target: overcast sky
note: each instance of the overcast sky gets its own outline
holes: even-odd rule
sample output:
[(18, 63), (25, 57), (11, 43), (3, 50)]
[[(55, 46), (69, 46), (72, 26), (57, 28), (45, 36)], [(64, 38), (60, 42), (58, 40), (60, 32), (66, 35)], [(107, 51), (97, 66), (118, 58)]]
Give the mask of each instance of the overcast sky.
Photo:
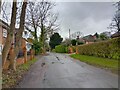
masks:
[[(111, 22), (112, 19), (115, 13), (116, 9), (114, 5), (112, 5), (116, 3), (113, 2), (56, 2), (56, 6), (54, 7), (54, 11), (59, 13), (59, 18), (60, 30), (59, 32), (61, 36), (65, 38), (68, 37), (69, 28), (71, 30), (71, 34), (72, 33), (79, 31), (82, 32), (84, 36), (87, 35), (91, 34), (95, 34), (96, 32), (100, 33), (106, 31), (111, 31), (107, 29), (107, 28)], [(8, 11), (10, 11), (9, 8)], [(52, 0), (54, 1), (56, 0)]]
[(97, 32), (100, 33), (106, 31), (111, 31), (107, 29), (107, 28), (111, 22), (112, 19), (116, 9), (113, 2), (57, 2), (56, 4), (55, 11), (59, 13), (59, 17), (60, 29), (59, 33), (65, 38), (66, 37), (68, 37), (69, 28), (71, 31), (71, 33), (73, 33), (77, 31), (81, 31), (84, 35), (84, 36), (86, 35), (93, 34)]

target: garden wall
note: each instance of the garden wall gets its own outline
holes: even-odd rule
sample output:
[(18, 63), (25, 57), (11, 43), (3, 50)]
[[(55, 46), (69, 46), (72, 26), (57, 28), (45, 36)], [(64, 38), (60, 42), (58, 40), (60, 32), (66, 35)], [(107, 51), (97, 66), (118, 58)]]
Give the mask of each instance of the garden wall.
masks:
[[(18, 66), (22, 64), (24, 64), (24, 57), (20, 57), (22, 58), (17, 58), (16, 63), (17, 67)], [(7, 70), (10, 63), (9, 60), (6, 60), (5, 66), (3, 67), (6, 71)], [(27, 60), (31, 60), (31, 56), (29, 56), (31, 55), (27, 56)]]

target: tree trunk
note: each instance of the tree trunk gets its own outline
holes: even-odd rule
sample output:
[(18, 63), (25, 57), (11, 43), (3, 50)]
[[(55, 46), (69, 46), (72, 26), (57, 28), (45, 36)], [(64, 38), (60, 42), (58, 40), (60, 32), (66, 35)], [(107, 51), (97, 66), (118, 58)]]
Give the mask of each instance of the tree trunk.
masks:
[(2, 0), (0, 2), (0, 12), (1, 14), (1, 10), (2, 6), (1, 8), (2, 4)]
[(45, 54), (45, 29), (42, 21), (41, 24), (41, 33), (40, 40), (42, 48), (42, 53)]
[(15, 64), (17, 56), (19, 52), (19, 50), (21, 46), (21, 44), (22, 34), (24, 30), (25, 16), (26, 12), (27, 2), (28, 1), (24, 0), (22, 7), (20, 18), (20, 24), (18, 32), (16, 36), (16, 41), (17, 41), (14, 48), (14, 52), (13, 56), (10, 56), (10, 60), (11, 64), (10, 62), (10, 68), (14, 70), (16, 70), (16, 66), (15, 65), (17, 64)]
[(9, 50), (10, 50), (12, 41), (15, 28), (16, 18), (16, 14), (17, 10), (16, 5), (17, 7), (17, 0), (14, 0), (12, 9), (11, 22), (10, 26), (10, 30), (8, 30), (6, 41), (2, 52), (2, 66), (4, 67), (6, 61), (8, 56)]

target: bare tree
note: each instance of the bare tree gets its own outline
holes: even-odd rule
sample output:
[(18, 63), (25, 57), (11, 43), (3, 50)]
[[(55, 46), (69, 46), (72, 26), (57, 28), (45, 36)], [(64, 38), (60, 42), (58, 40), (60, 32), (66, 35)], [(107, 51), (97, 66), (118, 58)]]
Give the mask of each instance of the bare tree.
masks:
[(112, 23), (111, 23), (109, 28), (113, 31), (117, 31), (120, 32), (120, 1), (115, 4), (116, 6), (117, 4), (117, 10), (113, 18)]
[(0, 13), (1, 15), (1, 10), (2, 0), (0, 2)]
[[(56, 23), (58, 15), (51, 12), (51, 10), (55, 5), (54, 3), (43, 0), (40, 2), (29, 2), (28, 4), (27, 13), (26, 24), (25, 26), (28, 31), (31, 32), (31, 33), (34, 37), (35, 40), (39, 40), (41, 43), (42, 48), (46, 47), (44, 45), (46, 38), (47, 40), (47, 35), (52, 33), (58, 29), (58, 25)], [(38, 30), (42, 30), (41, 31), (40, 37), (38, 36), (37, 35)], [(31, 28), (33, 29), (35, 30), (31, 30)]]
[(27, 0), (24, 0), (22, 7), (22, 8), (20, 16), (20, 23), (18, 31), (16, 35), (16, 39), (17, 43), (16, 41), (14, 48), (13, 49), (13, 55), (10, 56), (10, 68), (14, 70), (16, 70), (16, 59), (19, 52), (19, 48), (21, 47), (21, 42), (22, 36), (24, 29), (25, 17), (27, 4)]
[(14, 33), (16, 20), (16, 16), (17, 8), (16, 9), (17, 5), (17, 0), (14, 0), (12, 10), (11, 21), (10, 26), (10, 30), (8, 30), (6, 41), (2, 52), (2, 63), (3, 67), (4, 67), (8, 54), (11, 47), (13, 37)]

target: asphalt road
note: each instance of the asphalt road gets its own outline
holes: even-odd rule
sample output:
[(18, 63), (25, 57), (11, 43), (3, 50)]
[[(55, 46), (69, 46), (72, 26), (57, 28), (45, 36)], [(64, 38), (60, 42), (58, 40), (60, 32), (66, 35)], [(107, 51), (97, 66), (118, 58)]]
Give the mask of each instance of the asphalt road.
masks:
[(2, 89), (2, 56), (0, 54), (0, 90)]
[(105, 71), (106, 70), (101, 69), (91, 66), (79, 61), (75, 60), (71, 58), (67, 55), (62, 54), (50, 53), (49, 54), (49, 55), (43, 57), (36, 62), (31, 68), (17, 87), (20, 88), (118, 88), (118, 76), (109, 72)]

